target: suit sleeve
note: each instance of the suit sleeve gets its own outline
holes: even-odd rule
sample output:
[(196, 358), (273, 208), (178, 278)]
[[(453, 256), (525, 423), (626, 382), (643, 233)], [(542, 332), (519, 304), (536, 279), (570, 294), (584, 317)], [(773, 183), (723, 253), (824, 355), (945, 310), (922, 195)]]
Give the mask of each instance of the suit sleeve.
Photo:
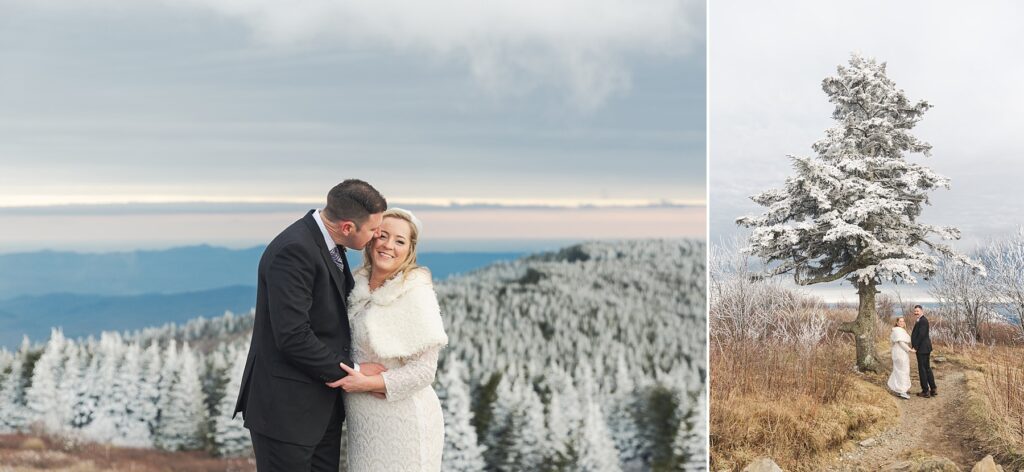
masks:
[(314, 379), (326, 382), (336, 380), (346, 375), (338, 365), (342, 362), (351, 365), (349, 356), (336, 353), (319, 340), (313, 332), (310, 323), (309, 311), (312, 305), (312, 288), (314, 283), (315, 269), (298, 245), (284, 246), (274, 257), (269, 266), (266, 277), (271, 330), (277, 348), (291, 364)]

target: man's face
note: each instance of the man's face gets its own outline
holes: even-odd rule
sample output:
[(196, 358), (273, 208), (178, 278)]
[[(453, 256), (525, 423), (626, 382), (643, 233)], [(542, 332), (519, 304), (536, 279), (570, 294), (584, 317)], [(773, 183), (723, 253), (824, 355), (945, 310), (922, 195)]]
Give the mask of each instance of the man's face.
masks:
[(367, 244), (367, 243), (380, 235), (380, 229), (383, 217), (381, 213), (371, 214), (356, 230), (354, 222), (347, 221), (343, 222), (342, 232), (345, 237), (346, 241), (343, 241), (343, 245), (351, 249), (358, 250), (362, 250)]
[(915, 308), (913, 311), (913, 312), (915, 319), (916, 320), (920, 318), (923, 314), (923, 310), (920, 308)]

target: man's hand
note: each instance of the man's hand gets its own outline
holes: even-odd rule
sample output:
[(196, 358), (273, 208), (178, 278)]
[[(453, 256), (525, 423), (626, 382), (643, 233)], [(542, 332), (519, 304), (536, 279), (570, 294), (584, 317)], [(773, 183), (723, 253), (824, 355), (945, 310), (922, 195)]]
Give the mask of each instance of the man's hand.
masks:
[(386, 387), (382, 377), (378, 375), (369, 376), (361, 372), (355, 370), (341, 362), (340, 366), (348, 375), (336, 381), (325, 384), (329, 387), (334, 388), (341, 387), (344, 391), (349, 393), (366, 392), (383, 392)]
[[(358, 372), (367, 377), (373, 377), (389, 370), (382, 365), (377, 363), (366, 363), (364, 364), (359, 364), (359, 370)], [(327, 386), (331, 388), (337, 388), (341, 386), (341, 378), (335, 381), (326, 383)], [(342, 363), (339, 365), (343, 370), (350, 371), (350, 370), (346, 364)]]

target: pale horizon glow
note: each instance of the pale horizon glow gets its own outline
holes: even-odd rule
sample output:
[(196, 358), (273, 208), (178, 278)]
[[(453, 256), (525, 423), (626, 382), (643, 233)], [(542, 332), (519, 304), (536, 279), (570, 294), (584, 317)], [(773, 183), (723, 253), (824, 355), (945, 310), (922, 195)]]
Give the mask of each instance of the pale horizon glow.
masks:
[[(12, 195), (0, 196), (0, 208), (25, 208), (76, 205), (174, 204), (195, 203), (298, 204), (315, 205), (322, 204), (323, 196), (276, 197), (272, 198), (240, 195), (223, 196), (211, 195), (131, 194), (80, 194), (55, 196), (47, 195)], [(514, 207), (521, 206), (537, 206), (566, 208), (585, 207), (640, 207), (666, 205), (673, 206), (703, 206), (707, 203), (702, 199), (645, 199), (611, 198), (479, 198), (454, 197), (396, 197), (387, 199), (394, 205), (465, 206), (488, 205)]]
[[(205, 244), (236, 248), (251, 247), (269, 243), (278, 233), (305, 214), (305, 210), (240, 212), (226, 211), (199, 212), (183, 210), (168, 213), (150, 212), (134, 212), (126, 214), (80, 213), (69, 212), (53, 215), (32, 211), (2, 216), (5, 226), (18, 228), (18, 232), (0, 231), (0, 254), (49, 250), (84, 252), (117, 252)], [(457, 251), (460, 246), (451, 242), (464, 241), (470, 247), (489, 242), (486, 246), (503, 250), (521, 250), (534, 247), (538, 241), (563, 241), (690, 238), (704, 240), (706, 232), (706, 206), (685, 207), (532, 208), (520, 207), (451, 209), (447, 208), (428, 208), (414, 211), (424, 223), (423, 248), (443, 246)]]

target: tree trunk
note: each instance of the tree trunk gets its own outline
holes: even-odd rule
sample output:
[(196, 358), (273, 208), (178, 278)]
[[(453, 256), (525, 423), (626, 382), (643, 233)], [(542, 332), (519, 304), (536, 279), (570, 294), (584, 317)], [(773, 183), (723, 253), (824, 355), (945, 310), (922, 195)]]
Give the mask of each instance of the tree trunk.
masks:
[(845, 323), (840, 327), (840, 331), (854, 334), (856, 347), (857, 367), (859, 371), (878, 372), (880, 367), (875, 342), (876, 312), (875, 296), (878, 292), (876, 288), (877, 284), (873, 281), (857, 283), (859, 299), (858, 315), (854, 321)]

